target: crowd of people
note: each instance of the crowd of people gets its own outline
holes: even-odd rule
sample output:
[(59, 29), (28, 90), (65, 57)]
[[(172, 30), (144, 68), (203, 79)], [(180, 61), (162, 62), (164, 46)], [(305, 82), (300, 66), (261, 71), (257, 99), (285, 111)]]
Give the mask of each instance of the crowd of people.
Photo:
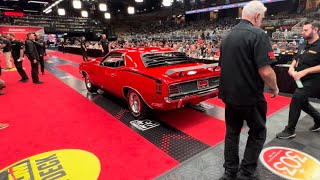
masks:
[[(39, 80), (38, 73), (39, 75), (39, 63), (40, 65), (40, 70), (43, 76), (44, 74), (44, 62), (45, 48), (45, 44), (39, 33), (27, 33), (27, 40), (24, 42), (15, 39), (15, 34), (4, 34), (0, 35), (1, 43), (0, 49), (0, 53), (4, 53), (4, 58), (6, 62), (6, 67), (4, 68), (0, 67), (0, 77), (2, 70), (9, 70), (13, 69), (12, 60), (21, 78), (19, 82), (25, 83), (29, 81), (29, 78), (26, 73), (23, 67), (24, 55), (28, 58), (31, 63), (31, 68), (32, 80), (34, 84), (42, 84), (43, 82)], [(0, 91), (6, 86), (2, 79), (0, 85)], [(4, 95), (4, 92), (0, 92), (0, 95)]]

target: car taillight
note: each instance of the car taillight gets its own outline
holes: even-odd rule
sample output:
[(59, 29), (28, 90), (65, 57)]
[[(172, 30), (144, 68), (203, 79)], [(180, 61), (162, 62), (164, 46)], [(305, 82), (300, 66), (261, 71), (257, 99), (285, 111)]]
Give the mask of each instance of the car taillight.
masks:
[(169, 87), (169, 94), (176, 94), (180, 93), (180, 89), (179, 85), (172, 85), (170, 86)]

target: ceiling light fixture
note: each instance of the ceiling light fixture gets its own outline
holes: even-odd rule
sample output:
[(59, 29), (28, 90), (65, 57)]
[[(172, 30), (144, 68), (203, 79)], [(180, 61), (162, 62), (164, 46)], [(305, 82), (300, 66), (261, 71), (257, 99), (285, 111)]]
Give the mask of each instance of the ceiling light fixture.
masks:
[(136, 2), (140, 3), (144, 1), (142, 0), (135, 0), (135, 2)]
[(28, 1), (28, 3), (33, 3), (44, 4), (48, 4), (48, 2), (40, 1)]
[(73, 7), (76, 9), (81, 9), (82, 5), (80, 0), (73, 0)]
[(104, 14), (105, 18), (106, 19), (111, 19), (111, 14), (107, 12)]
[(130, 6), (128, 8), (128, 14), (134, 14), (135, 12), (135, 11), (134, 7)]
[(163, 0), (162, 5), (167, 7), (172, 5), (173, 1), (174, 0)]
[(104, 3), (100, 3), (99, 6), (99, 10), (102, 11), (107, 11), (107, 5)]
[(53, 11), (51, 10), (53, 9), (50, 9), (45, 12), (47, 14)]
[(81, 16), (84, 17), (88, 17), (88, 12), (86, 11), (81, 11)]
[(46, 13), (47, 10), (48, 12), (48, 10), (53, 8), (53, 7), (57, 5), (62, 1), (64, 0), (57, 0), (56, 2), (52, 4), (44, 10), (42, 11)]
[(58, 11), (58, 15), (64, 16), (66, 13), (65, 14), (65, 9), (61, 8), (59, 8)]

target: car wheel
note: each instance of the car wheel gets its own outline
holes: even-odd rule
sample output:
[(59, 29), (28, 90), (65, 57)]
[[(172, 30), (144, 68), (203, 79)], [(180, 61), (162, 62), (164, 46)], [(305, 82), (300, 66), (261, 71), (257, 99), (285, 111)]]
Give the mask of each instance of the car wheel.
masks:
[(145, 103), (137, 92), (130, 89), (127, 95), (127, 101), (129, 109), (129, 110), (133, 116), (137, 119), (145, 119), (148, 115), (148, 113), (149, 109)]
[(97, 92), (97, 91), (99, 88), (92, 83), (88, 75), (86, 73), (85, 75), (85, 84), (88, 91), (92, 93)]

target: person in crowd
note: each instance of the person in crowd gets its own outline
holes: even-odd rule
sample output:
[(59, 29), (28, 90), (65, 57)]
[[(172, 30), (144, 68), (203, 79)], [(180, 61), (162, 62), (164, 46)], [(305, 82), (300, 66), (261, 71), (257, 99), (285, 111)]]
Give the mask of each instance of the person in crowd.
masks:
[(11, 42), (12, 48), (12, 55), (14, 62), (16, 68), (18, 72), (21, 77), (20, 83), (21, 82), (26, 83), (29, 79), (26, 73), (23, 68), (24, 52), (24, 46), (22, 42), (15, 39), (15, 38), (14, 34), (7, 34), (8, 37)]
[[(264, 83), (270, 88), (273, 97), (277, 96), (279, 92), (276, 81), (276, 77), (275, 73), (270, 65), (275, 62), (275, 58), (273, 52), (268, 36), (260, 27), (265, 13), (267, 9), (260, 1), (251, 1), (242, 9), (242, 19), (222, 41), (221, 48), (221, 54), (219, 64), (221, 68), (219, 91), (218, 97), (223, 100), (226, 106), (225, 111), (225, 116), (226, 130), (224, 156), (225, 160), (224, 164), (225, 172), (221, 179), (224, 180), (251, 180), (259, 179), (255, 175), (258, 159), (266, 139), (266, 120), (267, 106), (264, 94)], [(245, 119), (250, 130), (243, 159), (239, 167), (239, 145), (240, 133)]]
[(107, 39), (106, 38), (106, 34), (102, 34), (101, 39), (99, 42), (99, 47), (102, 53), (102, 56), (104, 56), (109, 53), (109, 43)]
[(207, 49), (204, 55), (204, 58), (209, 59), (214, 59), (214, 53), (213, 53), (211, 48), (210, 48), (208, 49)]
[[(0, 90), (4, 89), (6, 86), (5, 87), (5, 83), (1, 78), (0, 81)], [(0, 91), (0, 95), (4, 95), (5, 93), (2, 91)]]
[(34, 43), (35, 41), (35, 37), (34, 33), (28, 33), (27, 35), (27, 39), (25, 42), (25, 49), (26, 55), (28, 58), (31, 64), (31, 67), (32, 71), (31, 71), (33, 83), (36, 84), (42, 84), (45, 82), (40, 81), (38, 75), (39, 68), (38, 70), (39, 55), (37, 51), (37, 49)]
[(188, 53), (189, 56), (193, 58), (199, 58), (201, 54), (200, 50), (197, 49), (196, 45), (191, 45), (190, 51)]
[(277, 44), (278, 43), (274, 43), (272, 46), (273, 52), (277, 55), (279, 55), (281, 51), (280, 50)]
[(34, 43), (37, 49), (37, 50), (39, 57), (40, 69), (43, 76), (44, 74), (44, 58), (45, 48), (43, 39), (41, 38), (39, 33), (35, 33), (35, 39)]
[(6, 66), (8, 66), (4, 69), (9, 70), (13, 68), (11, 60), (12, 55), (11, 54), (11, 44), (10, 42), (5, 35), (1, 35), (3, 36), (0, 36), (1, 41), (2, 39), (2, 44), (0, 48), (2, 51), (3, 49), (3, 53), (5, 57), (6, 62)]
[(291, 100), (289, 114), (288, 124), (283, 131), (277, 134), (277, 138), (284, 139), (292, 138), (296, 136), (295, 129), (300, 116), (302, 110), (311, 116), (314, 121), (314, 125), (308, 130), (315, 132), (320, 130), (320, 114), (309, 102), (308, 98), (313, 97), (320, 98), (320, 40), (318, 35), (320, 27), (320, 22), (315, 21), (313, 22), (306, 22), (303, 28), (302, 35), (306, 42), (300, 45), (298, 49), (298, 52), (290, 66), (288, 73), (297, 81), (301, 80), (303, 87), (302, 87), (296, 89)]
[(84, 36), (81, 37), (81, 43), (80, 41), (81, 50), (84, 63), (85, 62), (89, 61), (88, 60), (87, 53), (87, 44), (86, 40)]

